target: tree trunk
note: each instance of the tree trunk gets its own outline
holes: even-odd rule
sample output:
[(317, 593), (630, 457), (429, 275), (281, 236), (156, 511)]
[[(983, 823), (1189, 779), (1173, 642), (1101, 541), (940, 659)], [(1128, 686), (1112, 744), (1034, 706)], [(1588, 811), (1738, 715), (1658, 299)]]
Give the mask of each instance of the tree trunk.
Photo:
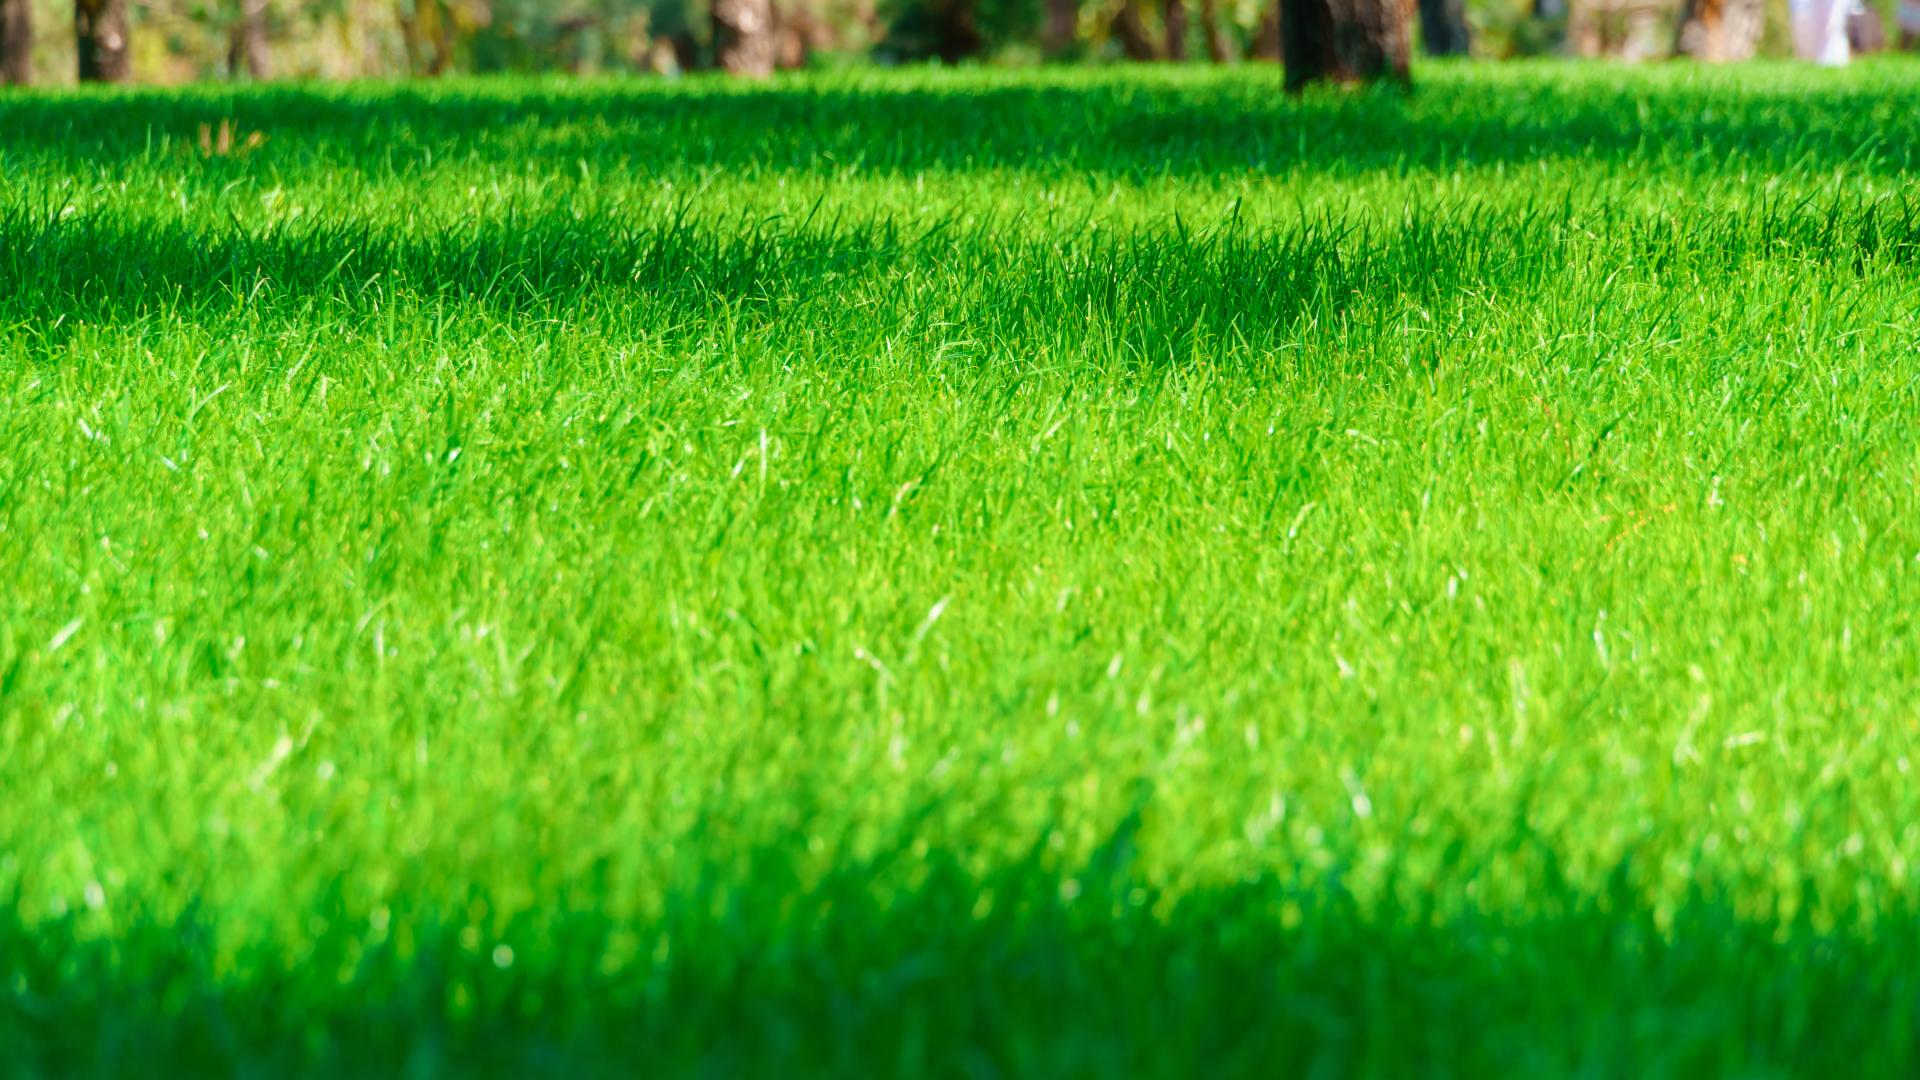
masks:
[(1215, 64), (1231, 63), (1235, 58), (1232, 42), (1220, 20), (1218, 10), (1218, 0), (1200, 0), (1199, 11), (1208, 59)]
[(1059, 56), (1067, 52), (1074, 44), (1077, 34), (1078, 7), (1077, 0), (1045, 0), (1042, 39), (1044, 51), (1050, 56)]
[(267, 0), (238, 0), (239, 10), (229, 32), (228, 75), (233, 79), (244, 77), (254, 80), (264, 80), (271, 77), (271, 58), (266, 23)]
[(130, 60), (127, 0), (75, 0), (75, 23), (79, 79), (83, 82), (125, 82), (130, 76)]
[(1113, 20), (1112, 28), (1125, 56), (1131, 60), (1142, 61), (1159, 59), (1159, 49), (1147, 31), (1134, 0), (1125, 0)]
[(1165, 55), (1167, 59), (1177, 62), (1183, 62), (1188, 58), (1187, 45), (1188, 15), (1185, 0), (1165, 0), (1163, 8)]
[(1463, 0), (1419, 0), (1419, 13), (1424, 49), (1428, 55), (1437, 56), (1467, 55), (1470, 50), (1470, 33)]
[(934, 53), (945, 63), (954, 64), (978, 54), (986, 43), (979, 30), (976, 14), (976, 0), (936, 0), (928, 5), (935, 29)]
[(713, 0), (712, 9), (716, 63), (729, 74), (753, 78), (765, 78), (773, 73), (775, 55), (772, 13), (770, 0)]
[(0, 0), (0, 82), (12, 85), (25, 85), (31, 81), (32, 27), (32, 6), (29, 0)]
[(1675, 52), (1712, 63), (1751, 59), (1757, 53), (1765, 22), (1765, 5), (1763, 0), (1685, 0), (1682, 6), (1676, 32)]
[(431, 52), (427, 73), (436, 78), (445, 74), (451, 69), (453, 61), (453, 31), (451, 13), (442, 0), (434, 0), (426, 6), (433, 16), (428, 39)]
[(1355, 82), (1388, 81), (1403, 84), (1409, 83), (1409, 43), (1405, 9), (1400, 0), (1281, 0), (1281, 29), (1286, 89), (1292, 93), (1315, 81)]

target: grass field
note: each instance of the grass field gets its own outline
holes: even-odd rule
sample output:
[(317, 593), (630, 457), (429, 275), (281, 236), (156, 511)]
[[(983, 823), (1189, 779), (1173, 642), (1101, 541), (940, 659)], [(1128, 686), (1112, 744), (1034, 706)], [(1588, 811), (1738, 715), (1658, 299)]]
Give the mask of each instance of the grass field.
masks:
[(774, 83), (503, 83), (0, 96), (0, 1073), (118, 1073), (1404, 1074), (1911, 1074), (1920, 1064), (1920, 273), (1920, 64), (1852, 68), (1429, 66), (1414, 95), (1279, 95), (1276, 69), (848, 73)]

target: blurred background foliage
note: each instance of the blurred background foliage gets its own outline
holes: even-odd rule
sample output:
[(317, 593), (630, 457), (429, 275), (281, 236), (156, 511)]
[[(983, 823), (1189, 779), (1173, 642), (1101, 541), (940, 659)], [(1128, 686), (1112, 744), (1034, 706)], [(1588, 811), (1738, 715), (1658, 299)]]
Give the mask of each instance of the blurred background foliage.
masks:
[[(234, 44), (236, 23), (249, 8), (258, 10), (274, 77), (301, 79), (387, 78), (444, 73), (533, 72), (674, 74), (713, 63), (710, 0), (131, 0), (134, 78), (140, 82), (175, 83), (245, 74)], [(1094, 62), (1180, 58), (1226, 62), (1273, 57), (1278, 51), (1276, 4), (1263, 0), (773, 0), (779, 67), (931, 61), (1019, 64), (1055, 59)], [(1473, 55), (1496, 58), (1569, 52), (1643, 59), (1672, 54), (1682, 0), (1518, 0), (1465, 0)], [(34, 14), (33, 81), (61, 84), (74, 79), (73, 0), (29, 0)], [(1749, 0), (1766, 6), (1766, 29), (1757, 49), (1762, 56), (1787, 52), (1787, 0)], [(1874, 0), (1876, 17), (1891, 31), (1894, 0)]]

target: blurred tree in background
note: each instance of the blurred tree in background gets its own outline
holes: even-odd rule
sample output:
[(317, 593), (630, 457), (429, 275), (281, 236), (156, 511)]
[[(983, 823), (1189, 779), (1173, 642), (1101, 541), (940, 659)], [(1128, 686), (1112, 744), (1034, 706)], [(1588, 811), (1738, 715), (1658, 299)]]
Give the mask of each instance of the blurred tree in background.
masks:
[(132, 77), (128, 0), (75, 0), (73, 16), (74, 34), (78, 59), (77, 68), (78, 78), (84, 82), (120, 82)]
[(32, 10), (29, 0), (0, 0), (0, 81), (14, 86), (29, 82), (32, 78), (33, 54)]
[(1471, 33), (1464, 0), (1419, 0), (1418, 5), (1421, 35), (1428, 53), (1435, 56), (1466, 55), (1471, 52)]
[(1318, 80), (1348, 82), (1381, 80), (1405, 83), (1409, 80), (1410, 47), (1405, 6), (1402, 0), (1280, 0), (1281, 30), (1286, 87), (1292, 92)]
[[(882, 63), (1201, 62), (1277, 61), (1283, 50), (1283, 0), (0, 0), (0, 82), (70, 83), (81, 77), (172, 83), (205, 79), (322, 79), (418, 77), (467, 72), (676, 73), (710, 67), (756, 77), (775, 69), (868, 60)], [(1511, 56), (1560, 53), (1638, 58), (1680, 55), (1718, 62), (1786, 51), (1786, 0), (1287, 0), (1306, 29), (1293, 48), (1301, 82), (1316, 72), (1398, 75), (1397, 42), (1404, 39), (1431, 55)], [(1342, 41), (1374, 41), (1373, 58), (1320, 53), (1311, 39), (1320, 17), (1346, 20), (1362, 32), (1338, 35)], [(1862, 43), (1884, 39), (1873, 31), (1894, 0), (1873, 0)]]
[(233, 78), (267, 79), (272, 76), (272, 68), (268, 20), (268, 0), (238, 0), (231, 13), (228, 31), (227, 74)]

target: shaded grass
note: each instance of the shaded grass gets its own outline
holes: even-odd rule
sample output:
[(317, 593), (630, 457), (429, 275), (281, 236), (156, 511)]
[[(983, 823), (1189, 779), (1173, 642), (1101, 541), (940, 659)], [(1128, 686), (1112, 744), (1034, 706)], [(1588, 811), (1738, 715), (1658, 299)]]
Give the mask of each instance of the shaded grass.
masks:
[(679, 894), (640, 932), (607, 920), (594, 893), (499, 921), (486, 935), (443, 922), (439, 910), (394, 909), (369, 928), (335, 897), (313, 905), (316, 930), (294, 960), (278, 948), (224, 953), (194, 912), (176, 920), (130, 915), (104, 940), (71, 921), (3, 930), (14, 983), (0, 999), (0, 1038), (27, 1055), (11, 1062), (24, 1075), (82, 1075), (175, 1065), (292, 1075), (395, 1070), (517, 1075), (611, 1071), (1073, 1075), (1318, 1074), (1429, 1072), (1649, 1075), (1896, 1072), (1913, 1058), (1917, 1009), (1912, 936), (1823, 932), (1803, 919), (1751, 918), (1699, 896), (1658, 920), (1625, 888), (1588, 894), (1544, 872), (1529, 916), (1366, 906), (1337, 886), (1307, 892), (1280, 876), (1168, 896), (1128, 873), (1126, 825), (1072, 877), (1025, 860), (982, 879), (936, 853), (911, 885), (875, 893), (886, 864), (846, 864), (804, 890), (777, 852), (756, 860), (742, 884)]
[(253, 163), (301, 168), (317, 158), (347, 170), (419, 176), (453, 161), (513, 162), (533, 153), (654, 174), (694, 167), (758, 175), (828, 164), (837, 172), (890, 176), (1006, 169), (1068, 175), (1211, 177), (1235, 171), (1340, 173), (1578, 162), (1603, 171), (1639, 158), (1700, 175), (1730, 168), (1823, 173), (1845, 166), (1892, 177), (1914, 167), (1913, 123), (1894, 103), (1889, 65), (1868, 63), (1853, 73), (1821, 78), (1788, 64), (1760, 64), (1734, 73), (1678, 66), (1644, 73), (1588, 72), (1568, 81), (1550, 65), (1515, 64), (1496, 71), (1439, 65), (1421, 95), (1317, 94), (1302, 107), (1283, 100), (1274, 68), (1229, 73), (1196, 68), (1137, 73), (1122, 81), (1098, 72), (1004, 73), (988, 83), (964, 72), (850, 73), (750, 91), (696, 79), (676, 87), (618, 81), (456, 86), (300, 87), (239, 93), (220, 87), (109, 97), (18, 98), (0, 105), (10, 154), (28, 162), (44, 154), (124, 168), (160, 156), (190, 156), (197, 126), (227, 120), (274, 137)]
[(684, 204), (657, 222), (639, 223), (613, 213), (515, 215), (405, 237), (374, 223), (294, 222), (253, 230), (16, 209), (0, 212), (0, 316), (24, 332), (76, 322), (135, 322), (149, 316), (215, 317), (255, 309), (275, 322), (363, 316), (387, 307), (469, 306), (518, 317), (552, 316), (587, 306), (631, 304), (668, 327), (730, 311), (764, 322), (788, 314), (831, 319), (835, 307), (920, 274), (941, 279), (932, 297), (961, 330), (1018, 336), (1043, 334), (1067, 311), (1097, 316), (1139, 350), (1180, 358), (1187, 333), (1202, 331), (1270, 351), (1297, 337), (1298, 321), (1327, 322), (1365, 305), (1434, 304), (1467, 289), (1542, 290), (1558, 278), (1584, 280), (1605, 270), (1661, 281), (1733, 273), (1761, 263), (1837, 264), (1856, 273), (1904, 268), (1920, 254), (1920, 207), (1902, 192), (1877, 199), (1760, 196), (1741, 213), (1694, 220), (1573, 204), (1447, 202), (1406, 208), (1391, 218), (1308, 213), (1284, 228), (1249, 229), (1236, 219), (1118, 231), (1052, 220), (1033, 235), (1020, 222), (940, 220), (911, 227), (892, 217), (819, 221), (821, 203), (799, 222), (773, 216), (694, 221)]

